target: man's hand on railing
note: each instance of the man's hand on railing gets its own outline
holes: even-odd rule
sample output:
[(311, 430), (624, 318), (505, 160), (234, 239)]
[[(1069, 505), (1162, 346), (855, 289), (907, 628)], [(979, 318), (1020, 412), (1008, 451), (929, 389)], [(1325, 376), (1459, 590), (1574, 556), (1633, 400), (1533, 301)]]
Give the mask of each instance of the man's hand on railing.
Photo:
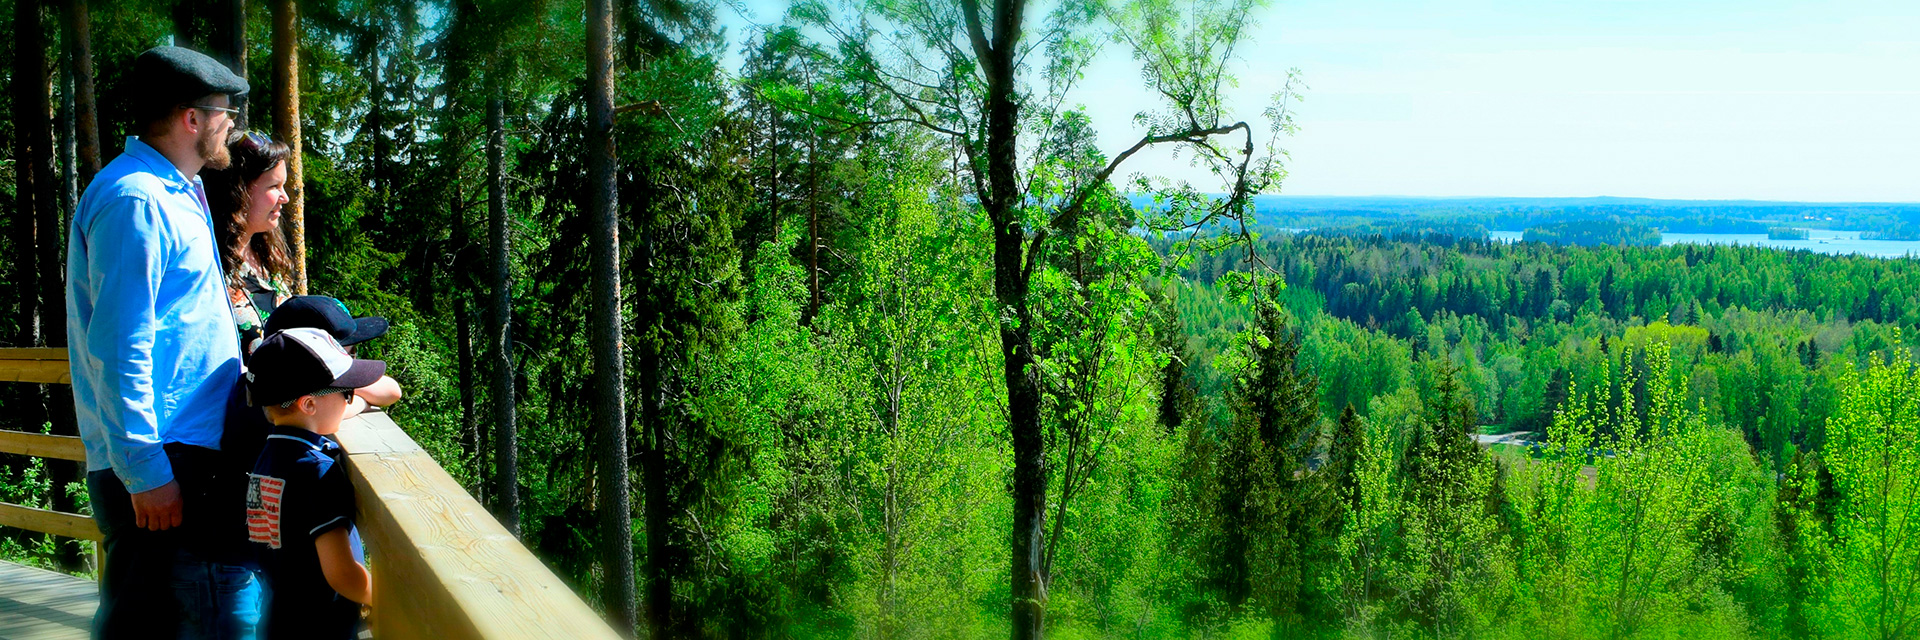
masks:
[(170, 481), (154, 489), (130, 495), (135, 517), (135, 525), (141, 528), (156, 531), (164, 531), (181, 525), (183, 521), (183, 502), (177, 481)]

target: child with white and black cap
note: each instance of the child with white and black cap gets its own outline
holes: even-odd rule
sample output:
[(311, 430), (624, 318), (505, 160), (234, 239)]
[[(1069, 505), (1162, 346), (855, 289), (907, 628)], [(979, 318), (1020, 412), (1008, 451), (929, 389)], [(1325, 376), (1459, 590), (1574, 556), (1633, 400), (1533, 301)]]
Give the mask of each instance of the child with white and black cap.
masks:
[(273, 427), (249, 478), (246, 515), (249, 541), (264, 545), (259, 558), (271, 595), (263, 617), (264, 638), (352, 638), (357, 633), (360, 605), (371, 602), (371, 579), (350, 538), (355, 510), (353, 490), (346, 476), (339, 445), (325, 436), (338, 431), (353, 390), (380, 380), (387, 367), (383, 361), (354, 359), (330, 334), (317, 328), (292, 328), (268, 336), (252, 354), (247, 375), (250, 405), (264, 408)]

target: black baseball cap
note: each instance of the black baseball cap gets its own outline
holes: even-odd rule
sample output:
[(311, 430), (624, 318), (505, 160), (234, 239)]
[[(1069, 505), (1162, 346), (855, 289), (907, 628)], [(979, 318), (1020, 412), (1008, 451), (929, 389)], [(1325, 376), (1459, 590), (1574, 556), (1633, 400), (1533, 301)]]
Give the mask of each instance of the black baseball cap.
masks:
[(386, 319), (379, 317), (354, 318), (343, 302), (334, 298), (323, 296), (296, 296), (279, 305), (270, 315), (263, 328), (263, 332), (270, 335), (278, 331), (301, 327), (318, 328), (328, 333), (343, 346), (350, 346), (384, 335), (390, 326)]
[(134, 90), (131, 95), (137, 103), (169, 106), (191, 102), (212, 94), (226, 94), (236, 97), (247, 94), (250, 89), (248, 81), (214, 58), (194, 50), (175, 46), (160, 46), (146, 50), (136, 58), (131, 78)]
[(271, 334), (255, 349), (248, 363), (247, 381), (250, 406), (284, 405), (303, 396), (355, 389), (373, 384), (386, 374), (386, 363), (382, 361), (353, 359), (329, 333), (316, 328), (300, 327)]

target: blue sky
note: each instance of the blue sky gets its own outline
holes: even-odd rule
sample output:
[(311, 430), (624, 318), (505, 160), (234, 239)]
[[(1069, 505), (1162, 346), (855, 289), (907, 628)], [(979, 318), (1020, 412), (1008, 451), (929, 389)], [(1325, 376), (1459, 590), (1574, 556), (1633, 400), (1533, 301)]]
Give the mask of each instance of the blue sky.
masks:
[[(1303, 131), (1285, 143), (1293, 155), (1284, 193), (1322, 195), (1519, 196), (1629, 196), (1665, 198), (1920, 202), (1920, 0), (1586, 0), (1472, 0), (1449, 2), (1382, 0), (1280, 0), (1261, 13), (1261, 24), (1235, 66), (1241, 83), (1229, 103), (1252, 122), (1290, 68), (1299, 68), (1310, 88), (1295, 113)], [(1086, 105), (1110, 154), (1126, 147), (1140, 134), (1130, 121), (1136, 111), (1152, 106), (1125, 51), (1113, 47), (1095, 64), (1072, 102)], [(781, 2), (748, 1), (744, 14), (721, 9), (736, 40), (748, 22), (775, 22)], [(1205, 181), (1182, 160), (1158, 154), (1137, 156), (1132, 170)]]

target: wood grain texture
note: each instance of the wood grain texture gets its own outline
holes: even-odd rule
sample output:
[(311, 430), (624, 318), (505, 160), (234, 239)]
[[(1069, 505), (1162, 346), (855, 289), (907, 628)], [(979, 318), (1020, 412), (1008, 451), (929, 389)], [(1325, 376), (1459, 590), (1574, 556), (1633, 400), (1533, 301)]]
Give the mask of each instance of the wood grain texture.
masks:
[(0, 429), (0, 453), (14, 454), (82, 462), (86, 462), (84, 445), (79, 437), (46, 435)]
[(347, 421), (335, 436), (345, 450), (354, 455), (392, 453), (411, 453), (423, 451), (410, 437), (378, 408), (370, 410), (357, 419)]
[(45, 510), (7, 503), (0, 503), (0, 526), (7, 526), (83, 540), (99, 541), (103, 538), (91, 517)]
[(63, 362), (68, 361), (68, 352), (66, 348), (0, 348), (0, 361), (11, 360), (57, 360)]
[(0, 359), (0, 382), (18, 382), (52, 384), (71, 384), (71, 376), (68, 364), (64, 358), (59, 360), (15, 358), (17, 359)]
[(376, 411), (347, 422), (337, 436), (348, 453), (348, 468), (359, 508), (357, 525), (367, 545), (374, 578), (373, 635), (380, 638), (442, 638), (449, 639), (566, 638), (614, 640), (619, 637), (602, 619), (498, 522), (385, 415)]
[(0, 382), (23, 382), (53, 384), (71, 384), (68, 362), (68, 351), (64, 348), (0, 348)]

